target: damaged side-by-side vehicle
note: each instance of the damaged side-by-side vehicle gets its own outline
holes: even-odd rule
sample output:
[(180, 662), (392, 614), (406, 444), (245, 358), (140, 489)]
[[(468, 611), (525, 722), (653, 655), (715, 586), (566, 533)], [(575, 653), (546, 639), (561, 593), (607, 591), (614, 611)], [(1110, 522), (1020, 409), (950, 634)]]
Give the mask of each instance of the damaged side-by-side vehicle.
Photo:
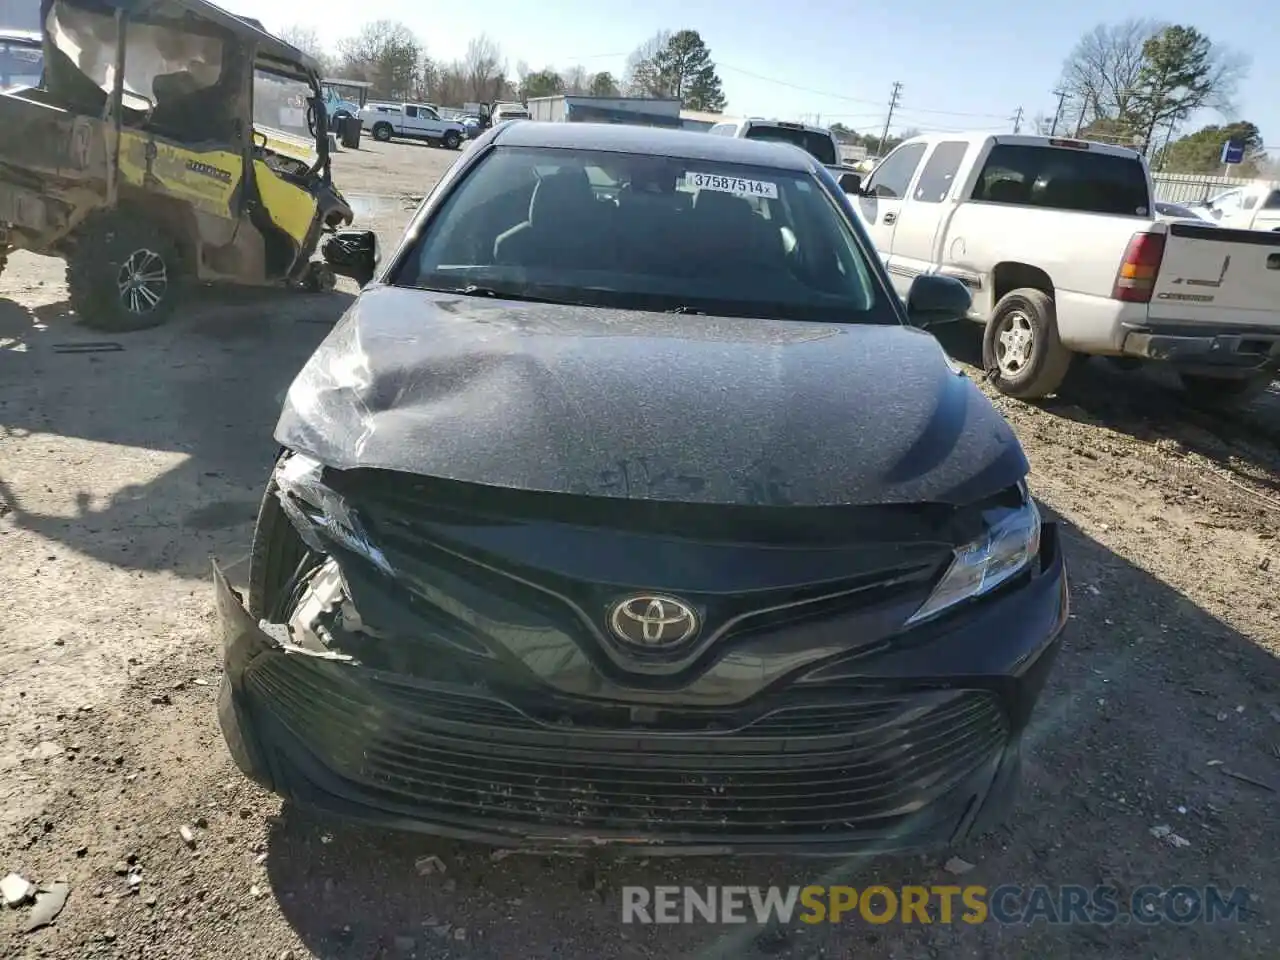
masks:
[(311, 259), (323, 234), (351, 223), (353, 211), (332, 184), (326, 123), (318, 67), (311, 58), (245, 20), (201, 0), (44, 0), (42, 7), (43, 78), (0, 94), (0, 269), (15, 248), (64, 258), (70, 302), (85, 325), (119, 332), (157, 325), (170, 316), (183, 289), (202, 282), (322, 289), (332, 286), (333, 273), (323, 261)]
[(624, 126), (512, 122), (485, 132), (422, 203), (397, 251), (381, 263), (372, 234), (338, 234), (326, 251), (337, 269), (367, 285), (293, 383), (275, 433), (282, 448), (260, 509), (243, 596), (214, 568), (225, 668), (219, 717), (233, 759), (248, 776), (288, 799), (375, 823), (526, 849), (561, 851), (608, 845), (646, 854), (738, 852), (841, 854), (947, 846), (998, 821), (1014, 790), (1025, 732), (1068, 619), (1066, 577), (1056, 524), (1044, 522), (1026, 486), (1027, 460), (1008, 425), (923, 327), (965, 316), (970, 296), (954, 279), (919, 277), (905, 307), (831, 172), (793, 146)]

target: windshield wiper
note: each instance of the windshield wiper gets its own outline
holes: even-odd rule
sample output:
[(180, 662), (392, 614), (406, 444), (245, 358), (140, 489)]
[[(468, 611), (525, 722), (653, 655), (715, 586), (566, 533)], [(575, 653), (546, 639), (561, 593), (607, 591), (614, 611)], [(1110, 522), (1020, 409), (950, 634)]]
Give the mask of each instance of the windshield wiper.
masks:
[(499, 290), (474, 284), (470, 284), (460, 287), (424, 286), (420, 288), (428, 291), (479, 297), (541, 303), (558, 303), (562, 301), (527, 295), (516, 292)]

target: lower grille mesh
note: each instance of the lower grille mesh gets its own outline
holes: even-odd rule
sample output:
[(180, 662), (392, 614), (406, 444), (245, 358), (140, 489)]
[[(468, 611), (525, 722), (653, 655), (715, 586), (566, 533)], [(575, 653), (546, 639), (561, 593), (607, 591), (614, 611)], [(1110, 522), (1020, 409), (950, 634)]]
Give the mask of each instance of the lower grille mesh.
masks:
[(937, 691), (906, 698), (778, 709), (746, 722), (726, 710), (708, 729), (675, 731), (586, 725), (584, 712), (572, 723), (547, 724), (501, 699), (463, 693), (419, 690), (373, 677), (367, 670), (300, 656), (260, 657), (245, 677), (254, 697), (335, 772), (375, 802), (440, 819), (492, 818), (528, 826), (704, 836), (806, 834), (886, 826), (918, 811), (947, 792), (1001, 748), (1008, 734), (1003, 715), (993, 697), (976, 691)]

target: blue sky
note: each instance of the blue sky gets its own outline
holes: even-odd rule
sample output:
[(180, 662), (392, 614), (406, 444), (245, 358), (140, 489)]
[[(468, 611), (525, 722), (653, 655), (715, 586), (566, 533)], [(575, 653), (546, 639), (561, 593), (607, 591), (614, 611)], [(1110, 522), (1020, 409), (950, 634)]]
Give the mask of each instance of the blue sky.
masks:
[[(894, 128), (1010, 130), (1012, 116), (1020, 105), (1028, 117), (1054, 111), (1053, 89), (1063, 60), (1079, 36), (1097, 24), (1149, 16), (1198, 27), (1215, 42), (1252, 57), (1251, 72), (1239, 89), (1237, 118), (1256, 122), (1272, 151), (1280, 147), (1280, 8), (1274, 0), (1243, 0), (1217, 5), (1198, 0), (1164, 0), (1159, 6), (1116, 0), (1077, 0), (1040, 5), (1006, 0), (896, 4), (798, 0), (744, 3), (739, 0), (662, 0), (620, 5), (582, 0), (474, 0), (426, 5), (414, 0), (310, 0), (306, 3), (265, 0), (222, 0), (230, 9), (257, 17), (274, 31), (295, 24), (311, 27), (331, 46), (369, 19), (399, 19), (416, 31), (434, 57), (447, 60), (461, 56), (470, 37), (485, 31), (502, 46), (512, 71), (521, 59), (534, 68), (572, 66), (621, 73), (627, 53), (659, 29), (698, 29), (719, 66), (731, 113), (794, 119), (819, 114), (823, 123), (842, 122), (858, 130), (880, 131), (893, 80), (904, 84)], [(1215, 114), (1196, 122), (1216, 122)]]

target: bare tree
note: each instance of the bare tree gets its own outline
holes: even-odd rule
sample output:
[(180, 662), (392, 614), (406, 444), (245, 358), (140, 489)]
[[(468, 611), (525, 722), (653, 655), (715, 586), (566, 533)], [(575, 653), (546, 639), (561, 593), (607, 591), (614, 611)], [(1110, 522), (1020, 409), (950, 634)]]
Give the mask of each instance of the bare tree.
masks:
[(663, 77), (658, 69), (657, 61), (669, 46), (671, 35), (670, 31), (659, 31), (634, 50), (628, 57), (625, 68), (623, 85), (626, 93), (630, 96), (665, 97), (670, 95), (670, 91), (667, 87), (667, 78)]
[(311, 27), (295, 24), (284, 28), (277, 35), (280, 39), (313, 57), (323, 56), (325, 52), (317, 31)]
[(572, 95), (581, 95), (589, 92), (591, 78), (585, 68), (580, 65), (574, 65), (560, 73), (563, 81), (564, 93)]
[(1144, 62), (1144, 44), (1164, 29), (1165, 23), (1150, 19), (1131, 19), (1118, 24), (1100, 24), (1080, 39), (1064, 63), (1061, 84), (1073, 106), (1071, 127), (1085, 126), (1100, 118), (1127, 121), (1133, 113), (1137, 84)]
[(332, 57), (326, 51), (317, 31), (313, 28), (301, 25), (291, 25), (280, 32), (277, 36), (284, 41), (300, 50), (319, 62), (326, 73), (330, 71), (333, 65)]
[(408, 27), (396, 21), (380, 20), (365, 25), (357, 35), (343, 40), (339, 45), (342, 70), (347, 77), (373, 82), (375, 95), (398, 99), (411, 97), (418, 86), (423, 54), (422, 46)]
[(470, 99), (477, 101), (489, 101), (499, 98), (508, 86), (505, 76), (506, 64), (498, 44), (484, 33), (470, 41), (461, 67)]

